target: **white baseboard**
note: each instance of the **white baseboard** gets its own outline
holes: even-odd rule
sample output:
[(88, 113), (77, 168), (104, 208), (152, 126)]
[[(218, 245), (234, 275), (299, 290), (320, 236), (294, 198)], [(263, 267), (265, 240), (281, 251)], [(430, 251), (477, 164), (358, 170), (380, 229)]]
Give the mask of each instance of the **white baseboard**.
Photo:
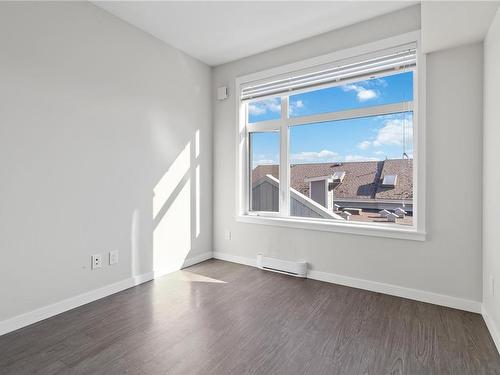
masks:
[[(116, 293), (143, 283), (149, 281), (158, 276), (153, 272), (149, 272), (144, 274), (134, 276), (124, 280), (93, 290), (35, 310), (10, 318), (6, 320), (0, 321), (0, 336), (59, 314), (72, 309)], [(186, 259), (181, 268), (185, 268), (213, 257), (213, 252), (206, 252), (199, 255)]]
[(169, 267), (153, 271), (154, 278), (158, 278), (185, 268), (212, 258), (213, 258), (213, 252), (209, 251), (210, 252), (205, 252), (199, 255), (187, 258), (184, 261), (181, 266), (175, 265)]
[(182, 268), (185, 268), (193, 265), (213, 258), (213, 252), (209, 251), (211, 252), (206, 252), (196, 256), (188, 258), (184, 261)]
[(119, 292), (148, 281), (153, 279), (153, 272), (139, 275), (90, 291), (55, 303), (2, 321), (0, 321), (0, 336), (59, 314), (105, 297)]
[(132, 286), (136, 286), (138, 285), (149, 281), (154, 279), (154, 272), (153, 271), (143, 274), (134, 276), (134, 285)]
[(244, 257), (233, 255), (228, 253), (224, 253), (215, 251), (213, 254), (213, 258), (217, 259), (231, 262), (245, 265), (250, 266), (257, 267), (257, 261), (256, 257), (255, 259)]
[(481, 313), (481, 302), (464, 299), (446, 295), (415, 289), (389, 284), (373, 281), (329, 273), (313, 270), (308, 270), (308, 278), (332, 283), (371, 291), (385, 294), (414, 300), (453, 308), (476, 313)]
[(500, 353), (500, 332), (496, 324), (487, 311), (483, 303), (481, 310), (482, 314), (482, 315), (487, 327), (494, 342), (498, 352)]
[[(366, 280), (330, 273), (313, 270), (309, 270), (307, 276), (308, 278), (331, 283), (367, 290), (419, 301), (458, 309), (476, 313), (481, 313), (481, 302), (469, 300), (431, 292), (408, 288), (395, 285)], [(246, 257), (242, 257), (216, 251), (213, 258), (256, 267), (256, 259)]]

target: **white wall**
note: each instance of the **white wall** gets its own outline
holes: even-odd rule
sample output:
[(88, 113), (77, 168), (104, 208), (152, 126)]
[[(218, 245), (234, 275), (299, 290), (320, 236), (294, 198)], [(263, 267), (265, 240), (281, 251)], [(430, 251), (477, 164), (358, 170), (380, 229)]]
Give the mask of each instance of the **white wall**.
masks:
[[(140, 274), (151, 272), (153, 267), (153, 242), (163, 262), (171, 260), (175, 263), (161, 267), (178, 266), (181, 259), (211, 251), (212, 238), (211, 187), (212, 150), (210, 68), (200, 62), (121, 21), (89, 3), (0, 3), (0, 253), (2, 268), (0, 272), (0, 321), (37, 308)], [(93, 271), (89, 270), (91, 254), (101, 253), (106, 257), (110, 249), (120, 250), (120, 264)], [(160, 218), (154, 222), (158, 229), (153, 233), (153, 191), (156, 187), (155, 206), (161, 205)], [(195, 139), (199, 130), (199, 155), (196, 156)], [(200, 198), (197, 210), (196, 187), (198, 182)], [(197, 181), (196, 166), (201, 176)]]
[[(483, 306), (496, 327), (500, 327), (500, 222), (499, 218), (500, 202), (498, 198), (500, 190), (500, 150), (499, 146), (500, 134), (500, 95), (499, 91), (500, 83), (500, 10), (499, 9), (484, 42), (484, 118), (483, 169), (483, 266), (484, 273), (483, 288)], [(492, 295), (491, 278), (495, 279), (495, 296)]]
[[(251, 259), (259, 252), (292, 260), (306, 260), (314, 270), (374, 281), (441, 294), (477, 302), (481, 301), (482, 276), (481, 251), (481, 228), (482, 90), (482, 44), (480, 43), (430, 54), (427, 60), (428, 98), (427, 145), (427, 222), (428, 238), (426, 242), (421, 242), (292, 229), (235, 222), (235, 157), (228, 157), (228, 148), (234, 150), (236, 108), (234, 95), (224, 102), (214, 102), (214, 251)], [(235, 77), (418, 29), (420, 25), (420, 14), (417, 6), (352, 26), (218, 67), (214, 68), (213, 89), (226, 84), (234, 91)], [(232, 230), (232, 240), (226, 240), (224, 236), (225, 230)], [(461, 178), (464, 172), (470, 173), (469, 179)]]

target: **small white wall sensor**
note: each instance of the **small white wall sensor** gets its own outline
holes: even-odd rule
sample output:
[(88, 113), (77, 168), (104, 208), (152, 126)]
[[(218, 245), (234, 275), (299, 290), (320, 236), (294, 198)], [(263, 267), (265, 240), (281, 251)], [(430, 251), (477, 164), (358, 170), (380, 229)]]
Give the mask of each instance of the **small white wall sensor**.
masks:
[(228, 88), (225, 86), (221, 87), (220, 86), (217, 90), (217, 98), (219, 101), (224, 100), (228, 98), (229, 94)]

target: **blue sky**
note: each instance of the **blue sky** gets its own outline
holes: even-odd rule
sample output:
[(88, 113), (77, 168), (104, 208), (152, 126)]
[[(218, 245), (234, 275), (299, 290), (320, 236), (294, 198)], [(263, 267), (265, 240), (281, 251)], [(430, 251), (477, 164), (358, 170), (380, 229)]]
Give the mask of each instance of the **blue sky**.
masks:
[[(379, 160), (401, 158), (404, 150), (411, 158), (413, 149), (412, 140), (412, 112), (397, 114), (313, 124), (292, 127), (290, 133), (290, 149), (291, 163), (335, 162), (369, 160)], [(406, 72), (378, 79), (373, 79), (354, 83), (290, 96), (290, 116), (294, 117), (406, 101), (413, 100), (413, 81), (412, 72)], [(278, 162), (279, 150), (279, 135), (275, 133), (259, 133), (252, 136), (252, 154), (253, 166), (261, 164), (274, 164)], [(280, 98), (249, 103), (249, 123), (280, 118)], [(406, 137), (403, 143), (403, 131)]]

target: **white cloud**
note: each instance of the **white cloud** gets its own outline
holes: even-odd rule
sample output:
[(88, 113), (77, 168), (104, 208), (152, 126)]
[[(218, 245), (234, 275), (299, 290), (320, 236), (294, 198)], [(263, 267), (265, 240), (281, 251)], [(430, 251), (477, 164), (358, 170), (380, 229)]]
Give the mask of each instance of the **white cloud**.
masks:
[(306, 151), (291, 155), (291, 163), (308, 162), (332, 162), (338, 160), (339, 154), (336, 152), (328, 150), (323, 150), (319, 152), (310, 151)]
[(385, 155), (385, 152), (384, 152), (380, 150), (376, 151), (373, 153), (376, 155)]
[(345, 160), (346, 162), (363, 161), (377, 161), (378, 159), (374, 157), (369, 157), (358, 155), (347, 155), (345, 156)]
[(297, 101), (290, 102), (289, 108), (289, 112), (292, 113), (296, 111), (298, 109), (304, 108), (304, 104), (302, 100), (295, 100)]
[(278, 163), (278, 158), (274, 159), (273, 160), (271, 155), (271, 158), (263, 158), (255, 160), (252, 161), (252, 169), (254, 169), (257, 167), (261, 165), (277, 165)]
[(361, 150), (365, 150), (368, 149), (371, 145), (372, 143), (369, 141), (364, 141), (358, 144), (358, 148), (363, 149)]
[(372, 143), (376, 147), (384, 145), (403, 146), (403, 130), (406, 140), (406, 144), (412, 144), (413, 139), (413, 135), (412, 122), (406, 119), (392, 119), (385, 122), (384, 126), (379, 130), (375, 139)]
[(364, 101), (376, 98), (379, 95), (377, 91), (370, 89), (368, 89), (360, 85), (356, 84), (350, 84), (348, 85), (342, 86), (342, 89), (347, 92), (351, 91), (355, 91), (357, 95), (358, 100), (360, 101)]
[(248, 109), (249, 113), (253, 115), (260, 115), (264, 114), (268, 112), (279, 112), (281, 111), (281, 107), (280, 100), (274, 99), (268, 99), (257, 102), (254, 102), (249, 104)]
[[(413, 137), (412, 121), (406, 119), (395, 118), (386, 120), (382, 128), (378, 129), (375, 138), (372, 140), (366, 140), (359, 143), (358, 148), (365, 150), (369, 149), (372, 146), (378, 147), (385, 146), (403, 146), (403, 130), (405, 137), (405, 142), (407, 147), (412, 145)], [(381, 155), (385, 153), (381, 151), (376, 151), (375, 155)]]
[(268, 159), (259, 159), (261, 160), (257, 160), (253, 161), (255, 165), (267, 165), (278, 164), (277, 161), (278, 160)]

